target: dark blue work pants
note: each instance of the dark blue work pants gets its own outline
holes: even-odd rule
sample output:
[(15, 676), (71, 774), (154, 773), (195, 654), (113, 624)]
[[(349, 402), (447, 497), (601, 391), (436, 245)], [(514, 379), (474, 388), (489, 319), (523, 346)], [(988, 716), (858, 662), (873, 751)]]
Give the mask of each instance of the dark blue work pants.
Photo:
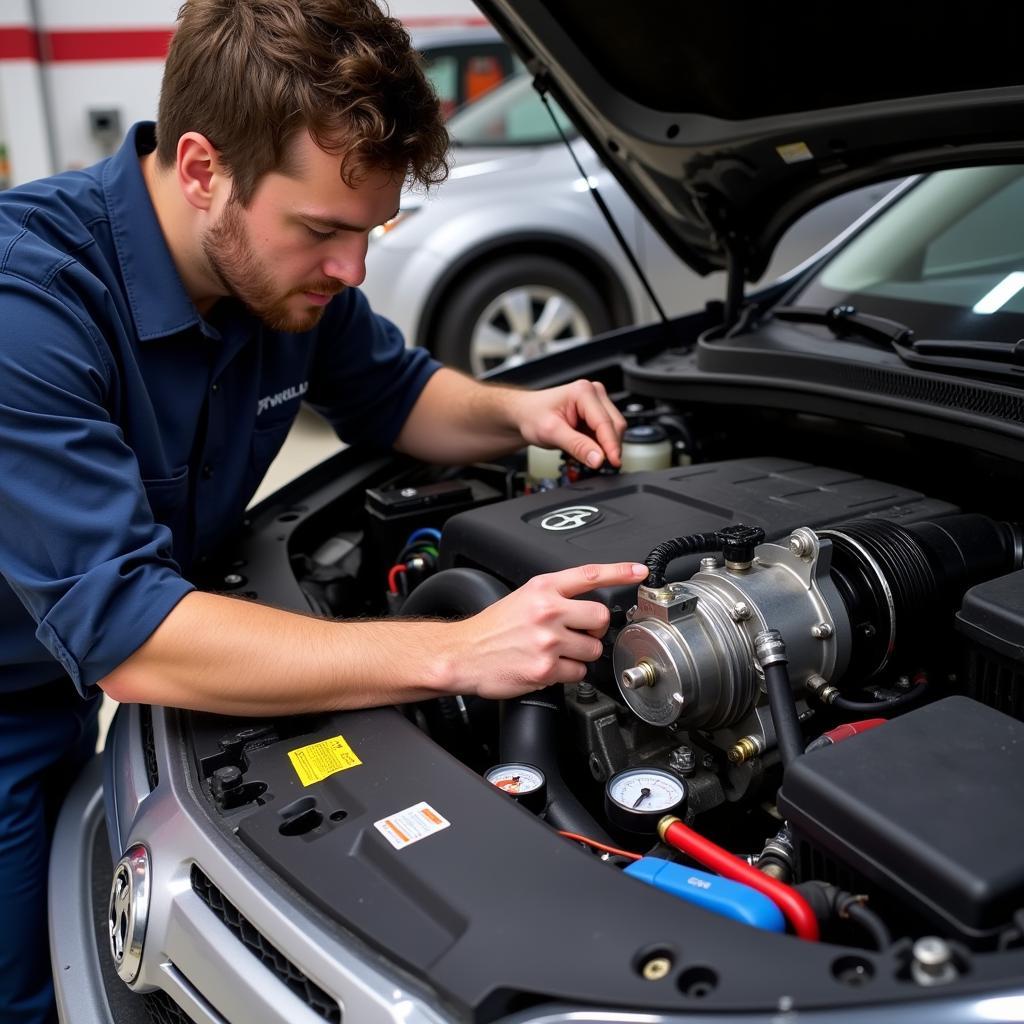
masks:
[(50, 845), (59, 807), (73, 780), (96, 748), (99, 698), (84, 701), (68, 680), (15, 694), (0, 692), (0, 1020), (5, 1024), (40, 1024), (56, 1020), (48, 943), (47, 914), (47, 877)]

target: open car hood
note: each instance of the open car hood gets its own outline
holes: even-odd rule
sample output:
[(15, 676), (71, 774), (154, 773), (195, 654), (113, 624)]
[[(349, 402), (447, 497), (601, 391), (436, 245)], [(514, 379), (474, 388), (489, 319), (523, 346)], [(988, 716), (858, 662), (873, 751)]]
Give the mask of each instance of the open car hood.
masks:
[(479, 6), (510, 41), (542, 87), (550, 90), (677, 255), (701, 274), (733, 266), (751, 281), (761, 276), (783, 231), (801, 214), (827, 198), (857, 186), (920, 171), (976, 163), (1024, 160), (1024, 73), (1017, 43), (1024, 28), (1024, 10), (985, 2), (965, 6), (949, 19), (917, 3), (858, 6), (855, 19), (839, 21), (822, 7), (696, 5), (660, 0), (641, 4), (595, 4), (586, 0), (478, 0)]

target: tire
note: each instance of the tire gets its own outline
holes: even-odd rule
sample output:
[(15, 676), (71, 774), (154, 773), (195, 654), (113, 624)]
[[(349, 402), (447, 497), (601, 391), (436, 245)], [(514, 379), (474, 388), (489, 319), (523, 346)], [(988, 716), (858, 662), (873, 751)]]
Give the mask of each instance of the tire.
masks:
[(611, 313), (597, 288), (576, 268), (547, 256), (516, 255), (492, 264), (470, 277), (455, 290), (439, 314), (434, 352), (443, 362), (478, 376), (489, 370), (517, 365), (539, 356), (571, 346), (610, 329), (613, 325)]

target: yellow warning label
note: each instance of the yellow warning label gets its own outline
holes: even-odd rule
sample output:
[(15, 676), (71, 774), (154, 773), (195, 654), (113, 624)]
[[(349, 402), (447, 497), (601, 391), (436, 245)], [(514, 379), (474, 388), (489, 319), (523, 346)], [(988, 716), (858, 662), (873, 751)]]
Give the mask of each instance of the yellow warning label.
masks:
[(287, 752), (292, 764), (303, 786), (308, 786), (324, 779), (336, 773), (362, 764), (342, 735)]

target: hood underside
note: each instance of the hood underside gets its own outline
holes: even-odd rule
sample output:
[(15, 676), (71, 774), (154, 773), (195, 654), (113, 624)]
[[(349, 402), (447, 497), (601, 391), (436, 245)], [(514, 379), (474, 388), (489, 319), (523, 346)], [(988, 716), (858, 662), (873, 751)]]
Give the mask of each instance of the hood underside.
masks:
[(1024, 66), (1017, 45), (1024, 27), (1024, 9), (986, 1), (958, 7), (953, 17), (919, 3), (858, 5), (845, 21), (835, 9), (816, 5), (693, 5), (671, 0), (650, 0), (642, 5), (594, 3), (589, 0), (479, 0), (479, 5), (515, 47), (542, 89), (549, 89), (671, 247), (701, 274), (737, 265), (749, 281), (761, 276), (783, 231), (803, 213), (827, 198), (861, 185), (922, 171), (979, 163), (1024, 162)]

